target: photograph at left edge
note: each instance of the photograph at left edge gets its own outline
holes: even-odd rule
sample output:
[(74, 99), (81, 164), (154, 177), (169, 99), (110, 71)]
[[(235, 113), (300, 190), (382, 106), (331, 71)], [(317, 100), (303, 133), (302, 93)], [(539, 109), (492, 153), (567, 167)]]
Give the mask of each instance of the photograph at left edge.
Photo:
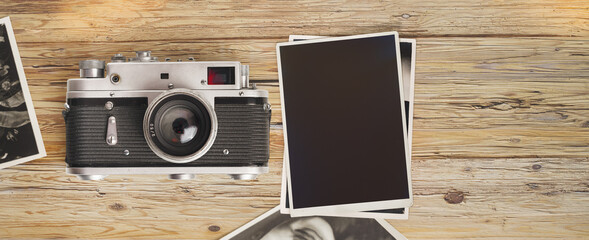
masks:
[(9, 17), (0, 18), (0, 169), (36, 159), (45, 157), (46, 153), (43, 142), (26, 79)]

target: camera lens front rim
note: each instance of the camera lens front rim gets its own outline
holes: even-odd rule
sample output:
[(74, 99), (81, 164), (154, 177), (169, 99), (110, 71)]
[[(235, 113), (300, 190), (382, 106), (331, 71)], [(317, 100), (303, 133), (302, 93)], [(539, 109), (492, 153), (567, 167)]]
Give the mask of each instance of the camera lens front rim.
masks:
[[(149, 147), (157, 156), (167, 161), (174, 163), (187, 163), (198, 159), (204, 155), (212, 146), (216, 138), (218, 126), (216, 115), (211, 105), (201, 97), (188, 89), (175, 89), (164, 92), (157, 97), (149, 104), (145, 114), (143, 124), (144, 136)], [(208, 116), (210, 124), (205, 124), (205, 129), (197, 129), (198, 132), (209, 129), (207, 139), (198, 150), (186, 155), (177, 155), (168, 153), (161, 148), (163, 145), (159, 139), (159, 135), (155, 129), (158, 127), (155, 123), (156, 115), (160, 112), (159, 117), (161, 117), (161, 112), (167, 110), (160, 108), (168, 102), (173, 101), (180, 97), (189, 100), (202, 109), (203, 115), (197, 114), (204, 118)]]

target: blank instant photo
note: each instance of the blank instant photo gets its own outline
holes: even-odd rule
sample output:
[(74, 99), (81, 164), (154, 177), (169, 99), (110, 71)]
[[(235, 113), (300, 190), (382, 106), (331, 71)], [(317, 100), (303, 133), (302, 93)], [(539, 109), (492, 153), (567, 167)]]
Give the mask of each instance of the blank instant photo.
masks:
[[(411, 153), (413, 115), (414, 87), (414, 80), (416, 43), (415, 39), (410, 39), (400, 38), (401, 58), (405, 107), (405, 111), (407, 124), (407, 134), (409, 146), (409, 153)], [(395, 209), (391, 209), (363, 212), (354, 212), (344, 213), (337, 215), (333, 213), (329, 216), (355, 217), (391, 219), (408, 219), (409, 208), (399, 208)], [(286, 164), (283, 164), (282, 177), (280, 208), (280, 212), (283, 214), (290, 214), (287, 189), (287, 177)], [(326, 36), (294, 35), (289, 35), (289, 42), (298, 41), (302, 41), (312, 39), (323, 38)], [(410, 154), (408, 159), (412, 159)]]
[(296, 42), (278, 43), (277, 52), (283, 112), (285, 143), (285, 158), (290, 214), (296, 216), (315, 215), (318, 211), (323, 215), (363, 211), (381, 211), (389, 209), (410, 207), (412, 201), (405, 113), (404, 108), (399, 40), (397, 32), (389, 32), (345, 37), (325, 38)]
[(10, 20), (8, 17), (0, 19), (0, 169), (47, 156), (45, 150), (25, 76)]
[(336, 240), (359, 239), (390, 240), (397, 240), (406, 239), (403, 235), (387, 222), (381, 219), (348, 218), (340, 217), (292, 217), (286, 214), (281, 214), (278, 206), (265, 213), (220, 239), (223, 240), (263, 240), (286, 239), (322, 239), (327, 240), (332, 239)]

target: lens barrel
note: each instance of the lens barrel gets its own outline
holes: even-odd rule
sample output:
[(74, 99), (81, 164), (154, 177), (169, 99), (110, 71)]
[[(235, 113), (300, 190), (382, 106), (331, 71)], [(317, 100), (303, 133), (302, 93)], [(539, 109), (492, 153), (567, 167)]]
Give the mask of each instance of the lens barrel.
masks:
[(207, 152), (212, 145), (216, 136), (217, 128), (217, 122), (216, 115), (209, 104), (196, 94), (186, 89), (175, 89), (163, 93), (151, 102), (147, 110), (144, 119), (144, 132), (145, 138), (149, 146), (154, 153), (163, 159), (175, 163), (185, 163), (193, 161), (199, 158)]

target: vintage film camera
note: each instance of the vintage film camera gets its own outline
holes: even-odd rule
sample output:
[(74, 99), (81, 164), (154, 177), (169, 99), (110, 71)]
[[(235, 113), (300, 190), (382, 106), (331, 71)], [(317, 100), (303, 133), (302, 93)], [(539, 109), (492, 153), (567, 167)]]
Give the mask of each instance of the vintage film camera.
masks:
[(268, 92), (249, 85), (249, 67), (234, 61), (221, 61), (199, 62), (190, 57), (188, 61), (160, 62), (147, 51), (138, 51), (135, 57), (127, 59), (121, 54), (114, 55), (111, 62), (105, 65), (104, 61), (88, 60), (80, 62), (80, 78), (67, 80), (67, 100), (64, 113), (66, 125), (66, 171), (84, 180), (99, 180), (110, 174), (168, 174), (171, 179), (192, 179), (197, 174), (215, 173), (228, 174), (235, 179), (254, 179), (257, 175), (268, 172), (269, 144), (269, 132), (271, 109), (268, 99)]

